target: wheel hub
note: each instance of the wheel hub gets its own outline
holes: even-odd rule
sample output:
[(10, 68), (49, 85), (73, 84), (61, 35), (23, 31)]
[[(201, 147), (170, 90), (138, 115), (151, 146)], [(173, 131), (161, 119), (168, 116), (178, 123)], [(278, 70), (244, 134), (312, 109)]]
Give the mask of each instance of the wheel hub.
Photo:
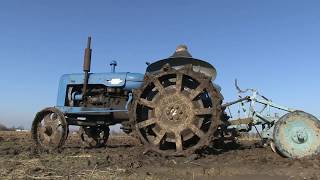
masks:
[(181, 121), (181, 120), (184, 115), (184, 110), (181, 109), (183, 108), (178, 105), (170, 105), (170, 106), (166, 108), (165, 113), (166, 111), (167, 119), (168, 119), (172, 121), (177, 122)]
[(161, 127), (163, 127), (166, 129), (176, 130), (177, 128), (179, 129), (183, 129), (185, 125), (189, 123), (193, 118), (192, 117), (192, 102), (187, 97), (182, 94), (171, 94), (164, 97), (160, 97), (161, 101), (159, 101), (159, 106), (155, 108), (156, 117), (159, 117), (160, 121), (159, 123)]
[(51, 136), (53, 133), (53, 128), (50, 126), (46, 126), (45, 129), (45, 133), (47, 136)]
[(306, 131), (303, 129), (296, 129), (294, 132), (294, 133), (291, 138), (292, 138), (293, 141), (298, 144), (301, 144), (307, 141), (308, 140), (308, 136)]

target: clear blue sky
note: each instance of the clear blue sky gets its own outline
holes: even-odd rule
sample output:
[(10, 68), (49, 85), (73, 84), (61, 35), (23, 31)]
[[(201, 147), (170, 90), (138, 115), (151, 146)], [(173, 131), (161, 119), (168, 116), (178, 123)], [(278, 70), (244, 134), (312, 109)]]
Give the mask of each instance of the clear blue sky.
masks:
[(191, 53), (195, 57), (207, 60), (215, 66), (218, 71), (217, 83), (223, 88), (222, 92), (226, 101), (234, 100), (237, 96), (233, 83), (234, 78), (238, 78), (242, 86), (256, 88), (276, 102), (305, 110), (318, 116), (320, 115), (320, 75), (320, 1), (271, 0), (267, 1), (252, 0), (202, 1), (181, 0), (153, 1), (124, 1), (120, 0), (108, 1), (48, 1), (37, 0), (29, 1), (11, 1), (1, 1), (0, 8), (0, 122), (9, 126), (14, 125), (22, 125), (29, 128), (35, 113), (42, 108), (55, 105), (59, 78), (63, 73), (81, 72), (83, 57), (83, 49), (88, 35), (93, 36), (92, 72), (100, 72), (109, 71), (108, 63), (112, 60), (118, 60), (118, 71), (145, 72), (145, 61), (151, 61), (167, 57), (174, 51), (176, 45), (183, 43), (188, 45)]

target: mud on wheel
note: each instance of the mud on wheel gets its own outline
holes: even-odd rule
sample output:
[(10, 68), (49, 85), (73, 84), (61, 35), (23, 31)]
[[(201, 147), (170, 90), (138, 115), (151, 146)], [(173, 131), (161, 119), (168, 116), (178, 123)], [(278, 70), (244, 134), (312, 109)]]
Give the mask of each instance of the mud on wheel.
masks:
[(37, 149), (42, 150), (49, 150), (49, 151), (58, 149), (59, 148), (64, 144), (66, 139), (68, 135), (68, 127), (64, 114), (57, 109), (52, 107), (48, 108), (46, 108), (36, 114), (36, 116), (32, 124), (31, 134)]
[(102, 147), (106, 145), (109, 137), (109, 132), (110, 130), (108, 126), (91, 127), (89, 126), (87, 127), (80, 127), (79, 131), (80, 137), (81, 140), (83, 145), (86, 147), (94, 148), (95, 147)]
[(146, 74), (145, 78), (145, 82), (141, 89), (135, 91), (133, 105), (130, 115), (135, 123), (135, 127), (142, 142), (145, 144), (146, 150), (150, 150), (155, 151), (163, 155), (187, 155), (209, 144), (220, 122), (222, 96), (219, 91), (215, 88), (208, 77), (199, 72), (194, 72), (191, 65), (178, 70), (168, 67), (164, 67), (161, 72), (155, 75)]

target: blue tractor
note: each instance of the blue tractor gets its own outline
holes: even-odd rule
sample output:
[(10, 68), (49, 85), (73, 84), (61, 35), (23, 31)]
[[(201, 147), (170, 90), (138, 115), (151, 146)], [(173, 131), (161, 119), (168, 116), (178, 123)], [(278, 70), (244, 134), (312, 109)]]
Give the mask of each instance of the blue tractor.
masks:
[(83, 73), (63, 75), (60, 80), (57, 102), (56, 106), (47, 108), (37, 113), (32, 125), (32, 137), (37, 147), (44, 150), (53, 150), (61, 147), (67, 138), (70, 125), (80, 126), (80, 135), (83, 142), (87, 145), (93, 147), (105, 145), (109, 136), (109, 126), (122, 123), (122, 129), (127, 133), (135, 133), (145, 145), (147, 150), (151, 150), (167, 155), (185, 155), (191, 153), (200, 148), (209, 144), (220, 122), (222, 111), (221, 104), (223, 99), (218, 86), (212, 83), (216, 76), (216, 69), (207, 62), (192, 58), (185, 45), (178, 46), (173, 55), (167, 58), (148, 65), (145, 74), (125, 72), (116, 72), (114, 67), (118, 64), (114, 61), (110, 63), (112, 72), (104, 73), (90, 73), (91, 55), (91, 40), (89, 36), (84, 58)]
[[(37, 113), (32, 124), (32, 137), (37, 147), (43, 150), (54, 150), (60, 148), (66, 141), (70, 125), (80, 126), (79, 134), (83, 143), (90, 147), (97, 147), (106, 145), (109, 135), (109, 125), (121, 124), (125, 133), (137, 135), (145, 147), (146, 151), (154, 151), (164, 155), (188, 155), (208, 145), (215, 140), (235, 139), (242, 132), (248, 132), (256, 129), (263, 142), (268, 142), (274, 151), (286, 157), (299, 158), (320, 154), (320, 121), (315, 117), (307, 113), (276, 104), (254, 89), (241, 90), (235, 82), (239, 100), (222, 104), (223, 98), (220, 92), (221, 88), (213, 83), (217, 74), (216, 69), (210, 64), (202, 60), (193, 58), (185, 45), (179, 45), (173, 55), (165, 59), (160, 60), (148, 65), (145, 74), (114, 71), (117, 64), (114, 60), (110, 63), (111, 73), (90, 73), (91, 55), (91, 40), (89, 36), (84, 58), (83, 73), (63, 75), (60, 80), (57, 103), (54, 107), (46, 108)], [(233, 118), (231, 113), (224, 113), (233, 104), (239, 104), (238, 112), (243, 111), (244, 117)], [(280, 117), (271, 115), (271, 108), (287, 113)], [(259, 131), (256, 126), (260, 125)]]

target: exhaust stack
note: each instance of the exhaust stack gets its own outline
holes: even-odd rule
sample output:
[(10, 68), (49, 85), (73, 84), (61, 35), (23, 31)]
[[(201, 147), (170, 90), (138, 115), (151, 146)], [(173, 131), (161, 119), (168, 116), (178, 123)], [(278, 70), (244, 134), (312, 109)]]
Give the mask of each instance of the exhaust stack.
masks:
[(92, 51), (91, 46), (91, 38), (89, 35), (87, 42), (87, 47), (85, 48), (84, 61), (83, 67), (84, 75), (84, 82), (83, 86), (82, 95), (85, 96), (87, 91), (88, 82), (89, 78), (89, 74), (91, 65), (91, 55)]

